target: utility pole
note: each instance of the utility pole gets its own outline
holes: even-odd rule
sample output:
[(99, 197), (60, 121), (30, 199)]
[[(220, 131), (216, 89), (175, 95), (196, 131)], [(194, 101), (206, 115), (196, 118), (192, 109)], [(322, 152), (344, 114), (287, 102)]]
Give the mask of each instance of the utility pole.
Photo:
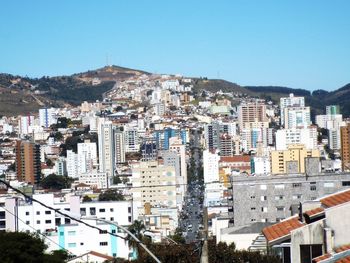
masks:
[(203, 211), (203, 215), (204, 233), (204, 244), (203, 242), (201, 257), (200, 262), (203, 263), (208, 263), (208, 240), (207, 242), (208, 236), (208, 211), (207, 207), (204, 207)]

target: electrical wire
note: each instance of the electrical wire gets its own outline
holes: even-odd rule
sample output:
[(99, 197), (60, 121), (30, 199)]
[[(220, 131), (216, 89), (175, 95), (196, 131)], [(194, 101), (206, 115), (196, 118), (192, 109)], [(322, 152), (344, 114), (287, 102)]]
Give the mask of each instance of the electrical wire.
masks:
[(0, 182), (4, 184), (9, 188), (22, 195), (26, 198), (41, 205), (46, 208), (54, 211), (58, 214), (71, 219), (93, 229), (95, 229), (116, 237), (126, 240), (130, 239), (129, 238), (118, 235), (109, 231), (104, 230), (96, 226), (94, 226), (83, 221), (79, 219), (73, 217), (67, 214), (62, 212), (58, 209), (56, 209), (41, 202), (26, 194), (20, 190), (12, 186), (4, 180), (0, 179)]
[(18, 217), (19, 216), (15, 214), (10, 211), (4, 207), (1, 208), (3, 209), (15, 217), (24, 224), (31, 228), (32, 229), (37, 233), (42, 236), (46, 239), (47, 239), (58, 246), (62, 249), (69, 253), (70, 254), (76, 256), (73, 253), (68, 250), (57, 243), (53, 240), (47, 236), (40, 232), (37, 232), (37, 229), (36, 229), (32, 226), (31, 225), (26, 223), (25, 221)]

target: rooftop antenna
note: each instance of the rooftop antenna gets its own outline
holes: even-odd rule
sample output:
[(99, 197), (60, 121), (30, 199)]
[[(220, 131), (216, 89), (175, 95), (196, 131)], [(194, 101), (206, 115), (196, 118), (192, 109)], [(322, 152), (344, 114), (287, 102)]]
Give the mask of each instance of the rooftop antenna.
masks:
[(109, 64), (109, 57), (107, 52), (106, 54), (106, 65), (108, 68)]

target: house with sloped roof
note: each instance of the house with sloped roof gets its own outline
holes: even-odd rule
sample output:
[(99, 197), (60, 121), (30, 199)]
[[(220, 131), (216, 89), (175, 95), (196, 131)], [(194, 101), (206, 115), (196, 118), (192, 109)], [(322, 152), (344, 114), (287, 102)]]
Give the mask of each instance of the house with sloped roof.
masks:
[(350, 189), (325, 196), (316, 200), (303, 203), (300, 207), (299, 215), (292, 216), (273, 225), (264, 228), (262, 232), (267, 241), (267, 249), (269, 253), (274, 253), (280, 256), (283, 263), (307, 263), (350, 262), (347, 258), (350, 257)]

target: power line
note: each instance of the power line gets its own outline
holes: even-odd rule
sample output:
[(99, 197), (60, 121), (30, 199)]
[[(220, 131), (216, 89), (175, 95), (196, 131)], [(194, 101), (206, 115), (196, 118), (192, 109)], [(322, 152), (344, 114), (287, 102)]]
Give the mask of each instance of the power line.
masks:
[(41, 202), (26, 194), (20, 190), (12, 186), (4, 180), (0, 179), (0, 182), (4, 184), (9, 188), (22, 195), (26, 198), (41, 205), (46, 208), (54, 211), (58, 214), (59, 214), (65, 217), (69, 218), (86, 226), (97, 230), (102, 231), (113, 236), (118, 237), (125, 240), (129, 240), (128, 239), (127, 237), (123, 237), (107, 230), (107, 231), (100, 228), (87, 223), (79, 219), (73, 217), (67, 214), (62, 212), (58, 209), (56, 209)]
[(41, 233), (42, 232), (37, 232), (37, 229), (36, 229), (32, 226), (29, 224), (28, 224), (17, 215), (13, 213), (4, 207), (2, 207), (3, 209), (15, 217), (24, 224), (25, 224), (35, 231), (37, 233), (42, 236), (46, 239), (50, 240), (50, 241), (58, 246), (62, 249), (66, 251), (70, 254), (76, 256), (73, 253), (68, 250), (57, 243), (53, 240), (47, 236)]

